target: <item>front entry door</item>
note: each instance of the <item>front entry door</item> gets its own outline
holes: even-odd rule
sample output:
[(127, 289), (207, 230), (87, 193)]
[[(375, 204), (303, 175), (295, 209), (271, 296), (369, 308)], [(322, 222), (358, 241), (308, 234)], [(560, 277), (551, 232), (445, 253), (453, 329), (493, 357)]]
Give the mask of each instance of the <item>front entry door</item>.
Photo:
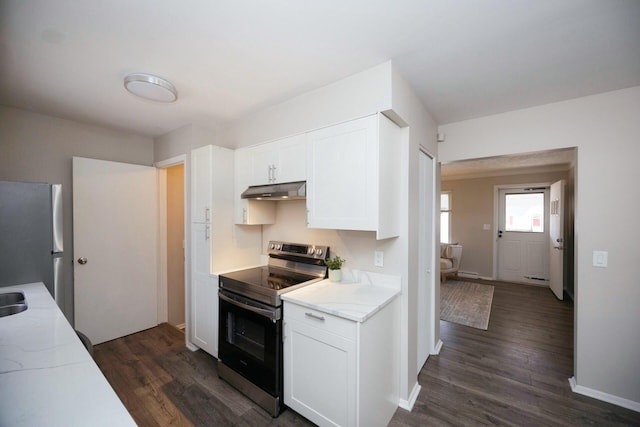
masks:
[(158, 290), (157, 281), (158, 244), (156, 171), (153, 167), (73, 157), (73, 207), (75, 326), (97, 344), (152, 327), (157, 325)]
[(549, 286), (549, 191), (548, 187), (536, 188), (519, 188), (499, 189), (498, 237), (498, 279), (504, 281), (542, 285)]
[(561, 180), (552, 184), (550, 190), (550, 234), (549, 238), (550, 258), (550, 288), (559, 300), (563, 300), (563, 274), (564, 252), (564, 193), (565, 181)]

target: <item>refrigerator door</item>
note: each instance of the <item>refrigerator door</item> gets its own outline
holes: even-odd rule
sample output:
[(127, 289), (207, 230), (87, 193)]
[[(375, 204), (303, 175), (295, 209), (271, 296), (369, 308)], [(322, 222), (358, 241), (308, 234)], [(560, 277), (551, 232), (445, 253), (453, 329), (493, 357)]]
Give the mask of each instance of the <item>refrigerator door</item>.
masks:
[(8, 286), (42, 281), (46, 285), (50, 292), (54, 296), (52, 252), (52, 203), (51, 186), (47, 184), (42, 184), (15, 182), (0, 182), (0, 286)]

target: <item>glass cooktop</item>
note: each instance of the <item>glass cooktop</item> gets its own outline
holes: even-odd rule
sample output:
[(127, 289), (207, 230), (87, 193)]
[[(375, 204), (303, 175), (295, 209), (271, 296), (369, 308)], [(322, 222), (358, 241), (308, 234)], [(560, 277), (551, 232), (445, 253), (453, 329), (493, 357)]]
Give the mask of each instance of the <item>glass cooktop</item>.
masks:
[(284, 270), (280, 268), (272, 266), (263, 266), (226, 273), (222, 275), (224, 278), (263, 288), (275, 290), (279, 290), (305, 282), (314, 279), (315, 277), (306, 275)]

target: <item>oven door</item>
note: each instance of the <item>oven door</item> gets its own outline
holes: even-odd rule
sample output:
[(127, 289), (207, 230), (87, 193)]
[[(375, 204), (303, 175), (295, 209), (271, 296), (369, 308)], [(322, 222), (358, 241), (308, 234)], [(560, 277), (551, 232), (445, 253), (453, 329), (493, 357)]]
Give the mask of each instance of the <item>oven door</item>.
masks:
[(282, 385), (281, 377), (282, 369), (282, 331), (281, 308), (269, 306), (227, 291), (219, 290), (219, 358), (226, 365), (265, 391), (274, 396), (280, 396)]

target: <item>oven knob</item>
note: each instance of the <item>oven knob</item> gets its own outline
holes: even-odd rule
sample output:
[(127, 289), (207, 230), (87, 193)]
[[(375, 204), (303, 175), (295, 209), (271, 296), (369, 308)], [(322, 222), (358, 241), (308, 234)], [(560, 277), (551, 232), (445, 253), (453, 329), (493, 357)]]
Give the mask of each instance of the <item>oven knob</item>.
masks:
[(314, 250), (312, 247), (309, 247), (307, 251), (308, 256), (309, 255), (313, 255), (315, 251)]
[(277, 250), (280, 250), (281, 249), (281, 245), (279, 244), (277, 244), (276, 247)]
[(275, 244), (271, 243), (270, 245), (270, 249), (273, 250), (275, 249)]
[(317, 254), (315, 255), (321, 256), (323, 253), (322, 249), (318, 248), (319, 249), (316, 249), (315, 253)]

